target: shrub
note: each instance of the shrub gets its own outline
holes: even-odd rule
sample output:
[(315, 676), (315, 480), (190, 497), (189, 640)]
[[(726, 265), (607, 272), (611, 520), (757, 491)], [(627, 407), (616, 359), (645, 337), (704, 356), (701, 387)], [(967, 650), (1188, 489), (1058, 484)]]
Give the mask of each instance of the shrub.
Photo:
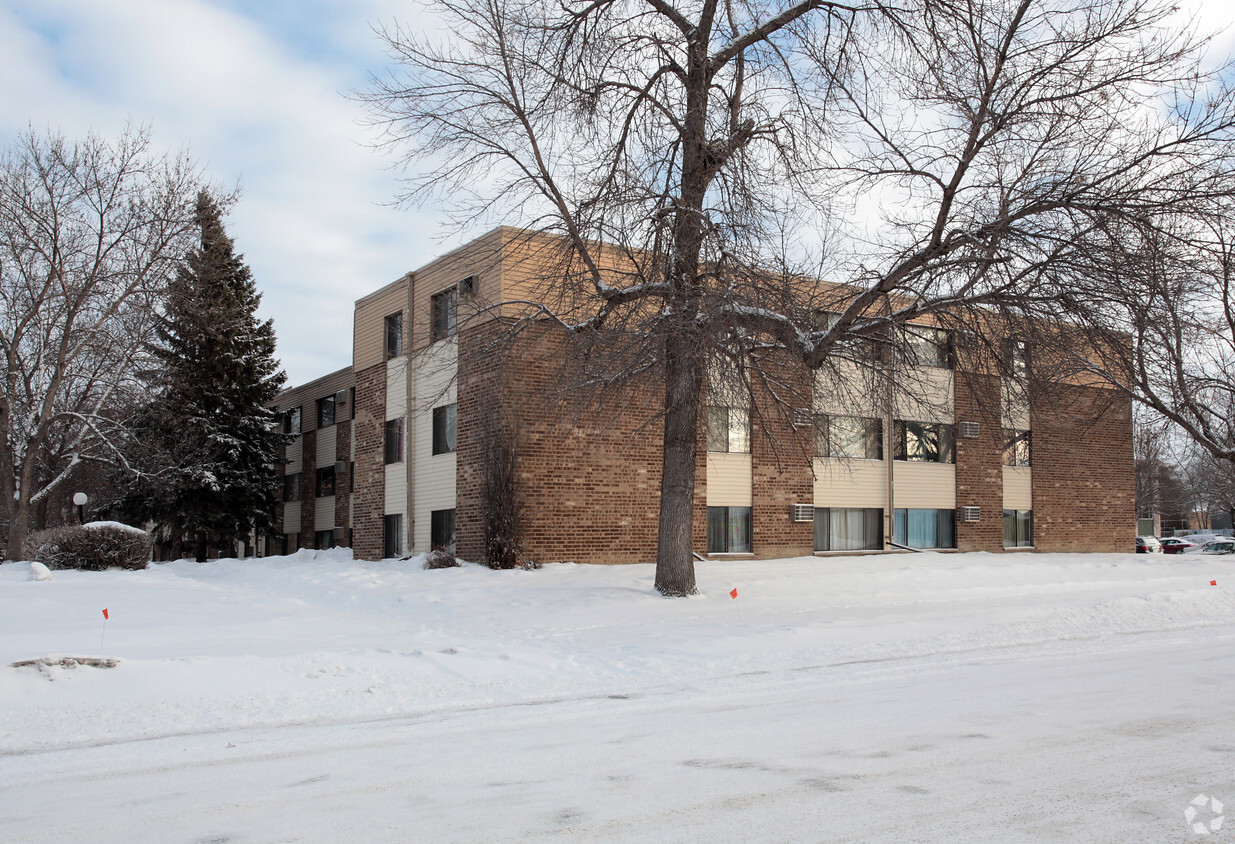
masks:
[(131, 570), (146, 569), (151, 558), (152, 537), (144, 531), (117, 523), (99, 522), (81, 526), (67, 526), (36, 532), (27, 541), (26, 556), (44, 564), (50, 569), (71, 569), (99, 571), (114, 567)]
[(440, 569), (460, 566), (460, 563), (451, 551), (441, 548), (436, 548), (424, 555), (423, 569)]

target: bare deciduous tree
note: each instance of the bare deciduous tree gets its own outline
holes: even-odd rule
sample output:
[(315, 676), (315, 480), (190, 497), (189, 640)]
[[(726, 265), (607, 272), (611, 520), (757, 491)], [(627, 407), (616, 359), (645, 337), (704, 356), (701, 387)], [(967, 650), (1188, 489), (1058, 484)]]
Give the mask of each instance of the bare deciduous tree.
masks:
[(594, 375), (610, 384), (654, 370), (663, 381), (663, 459), (656, 586), (666, 596), (694, 592), (691, 531), (697, 433), (708, 361), (724, 356), (775, 395), (774, 349), (812, 370), (835, 366), (863, 341), (897, 345), (910, 321), (973, 330), (996, 323), (1020, 326), (1068, 373), (1068, 344), (1093, 349), (1083, 331), (1094, 300), (1119, 284), (1111, 259), (1131, 232), (1145, 240), (1211, 210), (1230, 190), (1232, 96), (1219, 82), (1222, 69), (1199, 66), (1202, 39), (1172, 27), (1174, 9), (1151, 0), (1000, 0), (990, 3), (701, 0), (434, 0), (449, 35), (436, 40), (395, 25), (379, 31), (399, 66), (367, 94), (396, 149), (418, 169), (407, 198), (443, 197), (460, 224), (497, 214), (559, 236), (561, 258), (546, 274), (526, 318), (556, 321), (593, 362), (607, 348), (611, 367)]
[(136, 377), (163, 288), (192, 241), (193, 202), (201, 178), (185, 157), (154, 154), (147, 130), (131, 129), (113, 143), (91, 135), (75, 144), (58, 135), (41, 136), (30, 130), (19, 137), (0, 162), (0, 372), (4, 386), (0, 401), (0, 513), (7, 523), (7, 557), (20, 558), (33, 507), (62, 488), (83, 460), (119, 460), (114, 433), (141, 387)]

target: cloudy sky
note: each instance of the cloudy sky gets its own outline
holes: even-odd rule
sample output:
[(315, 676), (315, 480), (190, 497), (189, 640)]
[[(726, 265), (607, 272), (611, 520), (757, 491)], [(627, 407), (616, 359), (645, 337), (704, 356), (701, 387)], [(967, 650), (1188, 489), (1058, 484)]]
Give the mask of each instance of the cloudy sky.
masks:
[[(129, 120), (150, 125), (159, 145), (187, 149), (217, 183), (241, 186), (243, 196), (226, 223), (264, 295), (263, 313), (274, 317), (281, 356), (291, 384), (300, 384), (350, 363), (352, 302), (357, 298), (423, 264), (454, 243), (443, 240), (445, 230), (433, 209), (401, 210), (388, 205), (398, 188), (389, 156), (372, 149), (364, 108), (346, 97), (386, 66), (386, 58), (370, 28), (372, 22), (417, 19), (416, 5), (408, 0), (0, 0), (0, 146), (28, 126), (78, 136), (91, 130), (114, 138)], [(1225, 0), (1192, 0), (1207, 26), (1229, 25)], [(1227, 32), (1222, 50), (1233, 43)]]

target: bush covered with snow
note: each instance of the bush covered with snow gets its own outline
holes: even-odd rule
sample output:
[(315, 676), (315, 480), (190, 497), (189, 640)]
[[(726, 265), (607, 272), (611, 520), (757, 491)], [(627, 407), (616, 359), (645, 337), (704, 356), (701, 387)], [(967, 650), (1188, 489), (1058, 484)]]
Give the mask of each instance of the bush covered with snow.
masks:
[(453, 553), (445, 549), (439, 548), (422, 555), (424, 559), (423, 564), (423, 569), (440, 569), (454, 567), (459, 567), (460, 563)]
[(79, 526), (67, 526), (36, 532), (29, 537), (26, 546), (26, 557), (44, 564), (50, 569), (72, 569), (101, 571), (111, 568), (135, 570), (146, 569), (151, 558), (152, 537), (142, 530), (118, 523), (103, 522)]

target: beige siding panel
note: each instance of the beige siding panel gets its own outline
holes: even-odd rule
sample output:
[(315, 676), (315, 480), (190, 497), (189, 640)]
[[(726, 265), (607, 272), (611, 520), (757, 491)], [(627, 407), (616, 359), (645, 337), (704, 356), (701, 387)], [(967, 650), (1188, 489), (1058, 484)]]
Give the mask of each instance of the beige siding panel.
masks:
[(385, 419), (390, 420), (404, 417), (407, 412), (407, 356), (387, 361), (386, 384), (386, 404)]
[(458, 327), (465, 327), (469, 317), (474, 316), (479, 309), (503, 300), (502, 283), (503, 229), (498, 228), (432, 262), (414, 272), (413, 313), (410, 323), (410, 347), (415, 353), (429, 346), (431, 339), (431, 300), (434, 295), (455, 285), (468, 276), (476, 276), (475, 294), (471, 297), (458, 298)]
[[(385, 479), (384, 508), (383, 513), (387, 515), (404, 514), (404, 526), (405, 533), (408, 520), (407, 495), (407, 464), (404, 462), (385, 465)], [(403, 547), (408, 547), (405, 541)]]
[(327, 496), (315, 499), (315, 505), (314, 530), (319, 531), (331, 529), (335, 526), (335, 496)]
[(316, 439), (316, 446), (315, 463), (316, 467), (321, 468), (334, 465), (336, 461), (337, 445), (337, 427), (333, 425), (318, 431)]
[[(283, 522), (284, 532), (290, 534), (295, 533), (299, 533), (301, 529), (301, 502), (300, 500), (285, 503)], [(302, 495), (304, 494), (302, 486)]]
[(1030, 467), (1014, 467), (1004, 466), (1003, 471), (1003, 509), (1032, 510), (1032, 471)]
[(883, 416), (883, 402), (880, 388), (870, 370), (848, 361), (838, 361), (834, 370), (825, 368), (817, 371), (815, 375), (813, 410), (817, 413), (873, 418)]
[(955, 464), (896, 461), (893, 470), (894, 508), (927, 508), (954, 509), (956, 505), (955, 480)]
[(954, 419), (953, 374), (951, 370), (932, 367), (912, 367), (902, 375), (894, 402), (894, 418), (924, 422), (952, 423)]
[[(353, 343), (353, 366), (358, 372), (385, 360), (385, 316), (407, 310), (407, 285), (412, 282), (412, 273), (408, 275), (357, 301), (355, 305)], [(404, 315), (404, 347), (408, 346), (407, 330), (411, 320)]]
[(880, 460), (850, 459), (815, 459), (814, 464), (815, 479), (814, 488), (814, 507), (858, 507), (887, 509), (887, 462)]
[(293, 474), (301, 471), (303, 463), (302, 462), (303, 442), (301, 437), (297, 437), (294, 441), (288, 444), (286, 448), (285, 455), (289, 462), (285, 468), (285, 474)]
[(408, 447), (413, 473), (411, 502), (413, 530), (412, 551), (417, 552), (429, 550), (431, 535), (430, 515), (433, 510), (452, 509), (456, 508), (456, 455), (452, 453), (432, 455), (432, 411), (434, 407), (456, 402), (455, 381), (457, 370), (457, 345), (453, 339), (436, 344), (416, 354), (413, 363), (413, 396)]
[(707, 453), (706, 493), (708, 506), (752, 506), (753, 497), (752, 466), (752, 456), (748, 453)]

